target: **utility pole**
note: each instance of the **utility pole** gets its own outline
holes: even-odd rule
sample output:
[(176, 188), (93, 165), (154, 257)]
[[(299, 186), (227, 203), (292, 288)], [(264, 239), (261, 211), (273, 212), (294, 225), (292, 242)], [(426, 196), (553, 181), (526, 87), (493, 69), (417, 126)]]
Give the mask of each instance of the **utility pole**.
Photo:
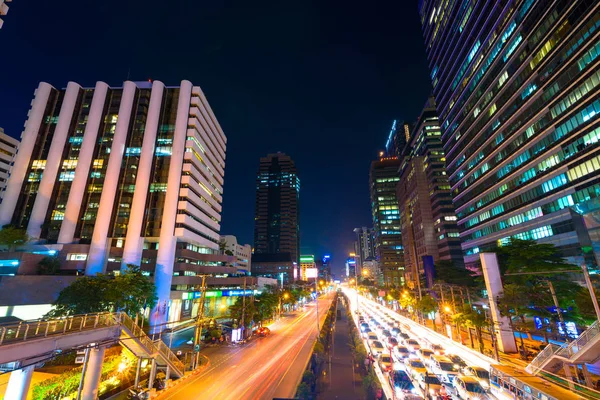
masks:
[(320, 331), (319, 322), (319, 318), (318, 299), (318, 288), (317, 281), (318, 283), (318, 278), (315, 278), (315, 291), (316, 299), (315, 297), (316, 305), (316, 310), (317, 330), (317, 342), (319, 339), (319, 335)]
[(566, 327), (564, 319), (560, 307), (554, 287), (551, 281), (550, 280), (546, 280), (547, 283), (551, 294), (553, 299), (559, 321), (560, 326), (562, 326), (565, 336), (565, 338), (567, 342), (569, 341), (569, 337), (567, 332), (566, 331)]
[[(203, 326), (202, 325), (203, 321), (204, 307), (206, 291), (206, 275), (202, 275), (202, 279), (201, 294), (198, 308), (198, 312), (195, 329), (194, 342), (194, 351), (196, 354), (194, 362), (194, 369), (198, 366), (200, 353), (199, 354), (202, 331)], [(173, 333), (171, 333), (172, 338)]]
[[(415, 235), (414, 230), (414, 226), (412, 220), (411, 221), (411, 228), (412, 240), (414, 255), (415, 273), (415, 277), (417, 285), (418, 291), (419, 300), (423, 299), (422, 298), (422, 295), (420, 281), (420, 274), (417, 256), (417, 251)], [(412, 215), (412, 211), (411, 209), (411, 213)]]
[(243, 285), (243, 290), (242, 303), (243, 301), (242, 308), (242, 313), (241, 318), (240, 325), (242, 329), (242, 338), (244, 339), (246, 338), (245, 321), (245, 313), (246, 303), (245, 298), (246, 298), (245, 294), (246, 290), (246, 279), (244, 276)]

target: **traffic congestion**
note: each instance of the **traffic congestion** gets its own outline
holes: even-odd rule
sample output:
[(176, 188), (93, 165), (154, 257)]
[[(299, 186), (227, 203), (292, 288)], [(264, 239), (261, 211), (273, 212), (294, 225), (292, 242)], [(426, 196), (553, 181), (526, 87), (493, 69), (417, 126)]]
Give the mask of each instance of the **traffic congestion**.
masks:
[(386, 392), (391, 392), (394, 399), (420, 399), (447, 400), (451, 399), (472, 400), (492, 399), (488, 391), (490, 386), (490, 378), (488, 369), (469, 362), (430, 338), (417, 333), (402, 317), (382, 306), (363, 300), (355, 319), (370, 356), (383, 374), (388, 385)]

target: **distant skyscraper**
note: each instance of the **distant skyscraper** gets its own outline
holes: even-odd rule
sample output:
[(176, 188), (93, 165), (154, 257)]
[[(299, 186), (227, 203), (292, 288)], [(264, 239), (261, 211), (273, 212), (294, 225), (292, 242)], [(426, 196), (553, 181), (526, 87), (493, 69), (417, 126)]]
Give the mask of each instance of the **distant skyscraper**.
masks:
[(375, 243), (375, 231), (370, 228), (363, 227), (361, 228), (355, 228), (354, 231), (356, 235), (355, 246), (356, 261), (359, 269), (362, 269), (363, 263), (368, 260), (376, 260)]
[(252, 249), (249, 244), (242, 245), (238, 243), (236, 236), (230, 235), (222, 235), (221, 240), (225, 242), (226, 246), (225, 253), (229, 255), (227, 251), (231, 252), (231, 255), (235, 256), (236, 258), (235, 266), (240, 273), (249, 273), (251, 270), (251, 263)]
[[(13, 0), (0, 0), (0, 16), (4, 16), (7, 15), (9, 8), (9, 6), (5, 3), (8, 3), (12, 1)], [(0, 18), (0, 28), (2, 28), (3, 22), (2, 18)]]
[(385, 156), (390, 157), (399, 157), (401, 154), (408, 140), (409, 136), (410, 128), (409, 124), (399, 120), (394, 120), (392, 124), (388, 138), (386, 143), (386, 147)]
[(377, 280), (387, 286), (402, 285), (404, 281), (404, 263), (399, 210), (396, 190), (396, 186), (399, 180), (398, 171), (400, 163), (397, 157), (381, 157), (380, 159), (372, 162), (370, 170), (370, 188), (373, 224), (375, 233), (375, 246), (379, 268)]
[[(56, 244), (73, 272), (82, 269), (89, 275), (126, 268), (126, 264), (135, 264), (154, 277), (158, 298), (157, 311), (150, 313), (153, 321), (159, 322), (167, 317), (172, 286), (178, 290), (192, 289), (202, 283), (196, 273), (210, 273), (216, 269), (208, 258), (219, 250), (221, 210), (225, 161), (226, 138), (201, 89), (184, 80), (179, 86), (169, 87), (160, 82), (126, 82), (120, 87), (111, 87), (101, 81), (88, 89), (70, 81), (65, 89), (57, 89), (46, 83), (40, 83), (36, 92), (0, 210), (0, 225), (9, 224), (26, 228), (34, 243)], [(236, 270), (222, 267), (220, 273)], [(173, 298), (181, 299), (181, 292)]]
[(555, 244), (574, 263), (582, 262), (584, 253), (569, 209), (600, 195), (600, 153), (598, 145), (600, 138), (600, 79), (599, 2), (590, 0), (550, 1), (537, 0), (505, 1), (469, 1), (421, 0), (419, 6), (434, 93), (439, 115), (450, 183), (467, 263), (476, 262), (480, 252), (507, 241), (511, 238), (532, 239)]
[(17, 152), (17, 149), (20, 142), (19, 141), (4, 133), (4, 129), (0, 128), (0, 203), (4, 193), (4, 191), (7, 183), (14, 158)]
[(254, 232), (254, 254), (270, 254), (289, 253), (292, 262), (299, 263), (300, 234), (299, 219), (299, 198), (300, 184), (295, 165), (292, 159), (283, 153), (277, 153), (268, 155), (260, 159), (260, 163), (256, 183), (255, 227)]
[(397, 188), (400, 210), (404, 256), (408, 276), (414, 284), (416, 277), (415, 259), (418, 264), (419, 272), (423, 274), (423, 263), (422, 256), (428, 255), (433, 257), (434, 261), (448, 260), (459, 266), (464, 266), (463, 258), (449, 184), (445, 170), (444, 153), (441, 141), (441, 132), (436, 112), (434, 99), (430, 97), (424, 108), (404, 150), (400, 170), (400, 179)]

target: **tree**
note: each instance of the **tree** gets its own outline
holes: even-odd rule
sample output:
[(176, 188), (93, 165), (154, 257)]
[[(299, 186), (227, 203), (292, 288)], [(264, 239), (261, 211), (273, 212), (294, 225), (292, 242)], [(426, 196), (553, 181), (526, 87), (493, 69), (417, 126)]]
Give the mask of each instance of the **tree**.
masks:
[(432, 297), (429, 295), (424, 295), (421, 299), (416, 301), (416, 305), (415, 306), (418, 311), (425, 315), (434, 312), (438, 309), (438, 305), (436, 300)]
[(139, 312), (144, 306), (153, 308), (157, 300), (154, 284), (145, 276), (141, 274), (139, 267), (130, 265), (128, 270), (118, 276), (103, 274), (95, 276), (86, 276), (79, 278), (60, 292), (58, 298), (53, 304), (55, 308), (46, 315), (50, 317), (68, 316), (72, 315), (108, 311), (123, 311), (132, 316)]
[(61, 266), (60, 259), (55, 256), (47, 256), (38, 262), (38, 273), (41, 275), (54, 275), (58, 274)]
[(233, 252), (230, 250), (225, 250), (225, 255), (232, 256), (234, 256)]
[(227, 241), (225, 239), (221, 239), (218, 243), (219, 249), (221, 254), (225, 254), (225, 249), (226, 251), (228, 244), (227, 246)]
[(498, 254), (502, 275), (506, 272), (525, 272), (558, 271), (566, 269), (574, 269), (573, 265), (566, 262), (556, 247), (552, 244), (538, 243), (534, 240), (524, 240), (511, 238), (508, 244), (497, 248), (496, 253)]
[(0, 246), (6, 246), (8, 251), (15, 251), (17, 246), (22, 245), (28, 242), (30, 239), (25, 229), (21, 229), (9, 224), (10, 225), (4, 225), (0, 231)]
[(465, 304), (452, 318), (453, 323), (459, 326), (467, 327), (472, 342), (471, 328), (475, 328), (479, 346), (479, 350), (482, 354), (484, 351), (484, 343), (482, 337), (482, 328), (488, 325), (489, 322), (483, 313), (474, 310), (470, 304)]
[(463, 267), (459, 267), (449, 260), (439, 260), (435, 265), (435, 281), (452, 285), (472, 287), (476, 286), (476, 282), (475, 277), (471, 271)]
[(246, 297), (244, 301), (244, 297), (241, 296), (237, 298), (235, 303), (229, 307), (230, 315), (232, 319), (237, 321), (237, 323), (241, 325), (242, 319), (244, 323), (244, 326), (248, 326), (253, 320), (256, 313), (255, 303), (253, 302), (251, 297)]

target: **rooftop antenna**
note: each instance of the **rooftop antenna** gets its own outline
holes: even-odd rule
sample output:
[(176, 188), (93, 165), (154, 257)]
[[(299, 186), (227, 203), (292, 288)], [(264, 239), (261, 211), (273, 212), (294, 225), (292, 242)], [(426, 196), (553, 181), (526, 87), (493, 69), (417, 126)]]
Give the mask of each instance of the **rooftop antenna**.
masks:
[(128, 71), (126, 80), (128, 81), (130, 78), (130, 68), (128, 68)]

